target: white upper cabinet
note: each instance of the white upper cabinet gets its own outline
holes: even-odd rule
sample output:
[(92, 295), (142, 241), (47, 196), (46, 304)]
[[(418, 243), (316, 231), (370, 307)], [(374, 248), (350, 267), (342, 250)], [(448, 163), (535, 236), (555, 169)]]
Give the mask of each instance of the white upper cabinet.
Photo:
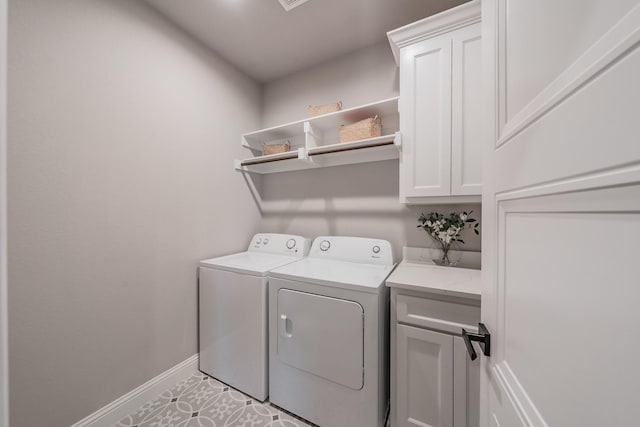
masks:
[(480, 1), (474, 1), (393, 31), (388, 34), (400, 71), (400, 130), (403, 140), (400, 162), (400, 200), (405, 203), (424, 203), (460, 201), (479, 201), (482, 189), (481, 184), (481, 72)]
[(451, 136), (451, 195), (481, 195), (482, 189), (482, 144), (480, 139), (481, 133), (482, 92), (481, 79), (481, 29), (479, 23), (452, 33), (452, 64), (451, 105), (452, 109)]
[(400, 71), (400, 129), (406, 141), (401, 158), (401, 181), (403, 185), (401, 196), (411, 197), (424, 196), (450, 196), (451, 156), (451, 55), (452, 49), (450, 36), (443, 36), (435, 39), (424, 41), (404, 49), (401, 54)]

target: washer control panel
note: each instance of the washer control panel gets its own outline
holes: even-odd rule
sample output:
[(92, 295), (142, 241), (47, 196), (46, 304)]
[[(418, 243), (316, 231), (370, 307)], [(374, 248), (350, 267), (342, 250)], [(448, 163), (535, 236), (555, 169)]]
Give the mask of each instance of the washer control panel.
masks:
[(320, 236), (315, 239), (312, 245), (309, 255), (311, 257), (323, 258), (371, 264), (390, 265), (394, 265), (391, 244), (385, 240), (355, 237), (337, 236)]
[(302, 257), (308, 254), (310, 246), (310, 240), (301, 236), (284, 234), (270, 233), (259, 233), (254, 236), (249, 246), (248, 251), (255, 252), (269, 253), (287, 255)]

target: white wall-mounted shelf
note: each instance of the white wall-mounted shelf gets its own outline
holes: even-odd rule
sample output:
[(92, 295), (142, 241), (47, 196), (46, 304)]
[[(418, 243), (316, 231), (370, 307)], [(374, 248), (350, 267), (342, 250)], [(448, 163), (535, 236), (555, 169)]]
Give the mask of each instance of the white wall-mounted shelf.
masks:
[(241, 160), (235, 160), (235, 168), (240, 171), (252, 173), (263, 174), (299, 170), (319, 167), (309, 159), (304, 148), (298, 148), (298, 149), (286, 152), (269, 155), (257, 156)]
[(379, 161), (399, 158), (399, 152), (400, 138), (399, 133), (344, 143), (338, 143), (309, 149), (307, 153), (311, 161), (320, 166), (332, 166)]
[[(356, 107), (248, 133), (242, 135), (242, 146), (250, 150), (252, 156), (235, 162), (236, 169), (243, 172), (263, 174), (349, 164), (379, 161), (399, 158), (398, 150), (401, 144), (399, 131), (398, 96), (380, 101)], [(343, 143), (339, 143), (338, 130), (340, 125), (352, 123), (376, 115), (381, 118), (384, 136)], [(292, 148), (288, 152), (270, 155), (259, 155), (262, 151), (262, 144), (279, 143), (288, 140)]]

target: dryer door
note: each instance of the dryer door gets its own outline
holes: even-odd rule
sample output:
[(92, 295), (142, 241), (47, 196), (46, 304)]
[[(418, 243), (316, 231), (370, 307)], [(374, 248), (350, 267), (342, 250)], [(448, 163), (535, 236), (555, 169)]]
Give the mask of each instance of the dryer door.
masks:
[(286, 289), (279, 289), (277, 300), (278, 312), (277, 316), (278, 326), (277, 356), (279, 361), (322, 378), (356, 390), (363, 388), (363, 342), (364, 312), (362, 306), (356, 302)]

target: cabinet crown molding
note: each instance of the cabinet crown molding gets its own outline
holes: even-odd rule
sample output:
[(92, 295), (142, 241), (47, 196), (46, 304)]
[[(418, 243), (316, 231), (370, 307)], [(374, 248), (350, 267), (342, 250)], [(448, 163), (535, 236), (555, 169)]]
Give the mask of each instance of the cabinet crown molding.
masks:
[(396, 64), (399, 65), (399, 53), (401, 48), (435, 36), (444, 33), (473, 24), (481, 21), (481, 5), (480, 0), (474, 0), (456, 7), (388, 32), (387, 36), (389, 40)]

